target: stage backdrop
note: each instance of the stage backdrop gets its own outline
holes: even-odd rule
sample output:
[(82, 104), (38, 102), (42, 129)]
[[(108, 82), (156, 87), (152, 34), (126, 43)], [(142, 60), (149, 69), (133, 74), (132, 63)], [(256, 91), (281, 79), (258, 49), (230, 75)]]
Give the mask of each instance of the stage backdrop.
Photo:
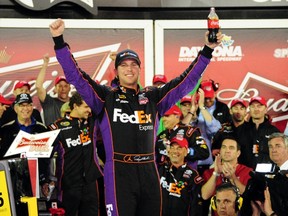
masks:
[[(142, 69), (140, 83), (145, 84), (145, 80), (152, 80), (154, 67), (153, 50), (153, 20), (65, 20), (66, 29), (64, 33), (64, 39), (70, 46), (74, 56), (81, 68), (89, 74), (94, 79), (99, 81), (103, 84), (110, 84), (110, 81), (115, 77), (113, 56), (115, 57), (114, 53), (127, 48), (135, 50), (140, 56), (142, 63), (141, 65)], [(9, 98), (13, 97), (13, 88), (17, 80), (27, 80), (32, 86), (32, 93), (34, 102), (36, 107), (40, 108), (35, 89), (35, 80), (40, 70), (43, 63), (42, 57), (48, 52), (50, 56), (50, 61), (44, 86), (51, 95), (53, 92), (55, 76), (64, 75), (61, 67), (55, 58), (54, 45), (49, 29), (49, 24), (55, 20), (39, 19), (0, 19), (0, 91), (5, 97)]]
[[(251, 97), (259, 95), (265, 97), (268, 103), (269, 110), (268, 114), (272, 117), (273, 124), (277, 125), (282, 131), (286, 125), (288, 117), (288, 56), (288, 19), (284, 20), (220, 20), (221, 31), (225, 34), (232, 37), (234, 43), (230, 46), (220, 46), (215, 49), (211, 63), (205, 72), (203, 79), (211, 79), (220, 84), (220, 88), (217, 94), (218, 98), (229, 105), (232, 99), (240, 97), (248, 101)], [(155, 73), (164, 74), (170, 79), (184, 71), (188, 64), (196, 57), (198, 52), (204, 44), (204, 34), (207, 28), (207, 20), (194, 20), (162, 21), (155, 21), (155, 50), (156, 54), (155, 63)]]
[[(81, 68), (103, 84), (109, 83), (114, 77), (114, 63), (110, 56), (111, 53), (127, 48), (133, 49), (139, 53), (142, 61), (142, 71), (140, 80), (141, 86), (150, 85), (154, 73), (164, 74), (170, 79), (180, 74), (196, 56), (204, 43), (204, 34), (207, 28), (207, 20), (158, 20), (154, 22), (150, 20), (66, 20), (65, 40), (70, 44), (73, 53)], [(253, 96), (260, 95), (267, 99), (269, 107), (269, 114), (272, 118), (273, 123), (283, 130), (288, 118), (288, 101), (287, 97), (288, 87), (288, 77), (287, 73), (288, 63), (288, 19), (284, 20), (220, 20), (222, 32), (232, 37), (233, 45), (228, 47), (219, 46), (215, 49), (213, 58), (204, 75), (203, 79), (212, 79), (220, 84), (220, 88), (218, 92), (218, 98), (229, 105), (230, 101), (235, 97), (241, 97), (248, 100)], [(35, 80), (43, 62), (41, 57), (48, 52), (51, 58), (44, 85), (48, 92), (53, 92), (55, 75), (63, 75), (62, 70), (55, 57), (52, 41), (48, 27), (53, 20), (43, 19), (0, 19), (0, 92), (6, 97), (12, 97), (13, 88), (17, 80), (28, 80), (32, 86), (32, 93), (35, 104), (39, 109), (39, 101), (35, 94)]]

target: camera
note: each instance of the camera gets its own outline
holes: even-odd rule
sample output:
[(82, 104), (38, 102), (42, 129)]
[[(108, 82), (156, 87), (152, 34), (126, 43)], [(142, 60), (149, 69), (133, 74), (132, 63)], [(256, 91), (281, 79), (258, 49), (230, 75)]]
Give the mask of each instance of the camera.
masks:
[(245, 194), (249, 199), (254, 201), (258, 200), (262, 202), (264, 201), (264, 191), (268, 185), (267, 178), (271, 178), (274, 176), (275, 172), (275, 165), (270, 163), (260, 163), (262, 164), (257, 164), (255, 171), (252, 171), (249, 173), (251, 177), (246, 186)]

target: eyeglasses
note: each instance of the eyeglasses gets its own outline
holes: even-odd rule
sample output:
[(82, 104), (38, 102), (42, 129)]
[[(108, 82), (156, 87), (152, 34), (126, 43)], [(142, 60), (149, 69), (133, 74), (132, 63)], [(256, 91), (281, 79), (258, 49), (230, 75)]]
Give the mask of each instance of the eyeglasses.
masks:
[(26, 108), (30, 108), (34, 105), (32, 103), (28, 104), (25, 104), (21, 103), (23, 104), (19, 104), (17, 105), (21, 108), (28, 107)]

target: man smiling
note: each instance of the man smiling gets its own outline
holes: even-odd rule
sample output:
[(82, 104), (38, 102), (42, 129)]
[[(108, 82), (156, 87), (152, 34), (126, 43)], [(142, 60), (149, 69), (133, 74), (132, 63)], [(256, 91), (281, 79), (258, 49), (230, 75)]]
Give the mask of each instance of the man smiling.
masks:
[(196, 170), (192, 169), (185, 161), (185, 158), (188, 152), (188, 141), (184, 138), (173, 137), (170, 141), (170, 145), (167, 145), (167, 149), (169, 160), (159, 167), (160, 182), (162, 187), (163, 207), (163, 216), (175, 216), (173, 215), (184, 216), (188, 215), (192, 216), (201, 215), (200, 200), (199, 201), (201, 187), (203, 180)]

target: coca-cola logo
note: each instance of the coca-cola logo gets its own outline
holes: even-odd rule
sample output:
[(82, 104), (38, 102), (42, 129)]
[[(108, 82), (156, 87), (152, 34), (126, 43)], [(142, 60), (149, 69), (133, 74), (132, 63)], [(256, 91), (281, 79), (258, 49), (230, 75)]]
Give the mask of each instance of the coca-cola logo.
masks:
[(208, 28), (219, 28), (219, 20), (208, 20)]

